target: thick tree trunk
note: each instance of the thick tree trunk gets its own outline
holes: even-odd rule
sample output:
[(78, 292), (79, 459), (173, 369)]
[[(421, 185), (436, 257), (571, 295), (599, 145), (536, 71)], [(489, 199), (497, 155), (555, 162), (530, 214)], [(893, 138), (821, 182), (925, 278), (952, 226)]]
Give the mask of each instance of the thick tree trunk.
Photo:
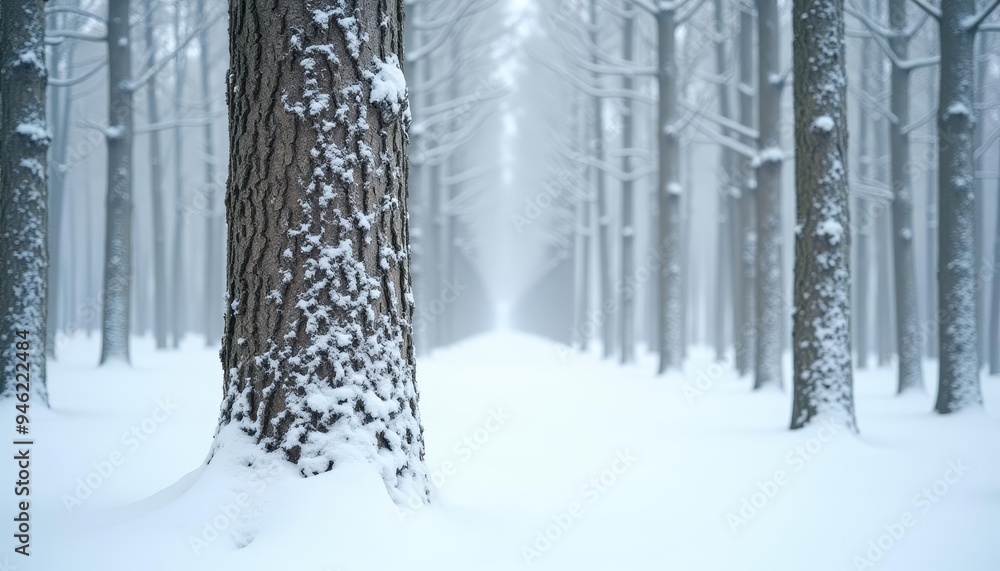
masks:
[(975, 31), (967, 29), (965, 22), (976, 13), (976, 0), (950, 0), (941, 4), (940, 31), (940, 77), (938, 114), (939, 186), (939, 321), (940, 357), (939, 388), (935, 410), (942, 414), (954, 412), (982, 403), (980, 386), (976, 307), (977, 285), (974, 240), (976, 220), (974, 186), (973, 131), (974, 127), (973, 50)]
[[(904, 130), (910, 121), (909, 71), (894, 65), (891, 72), (891, 109), (895, 120), (889, 121), (890, 133), (891, 175), (890, 186), (894, 193), (892, 211), (892, 235), (894, 262), (897, 354), (898, 358), (898, 392), (902, 393), (913, 389), (922, 390), (922, 351), (913, 239), (913, 191), (910, 170), (910, 149), (909, 134)], [(899, 60), (907, 59), (909, 38), (903, 33), (907, 25), (907, 0), (891, 0), (889, 7), (889, 26), (898, 33), (890, 39), (890, 45)]]
[[(167, 243), (163, 179), (162, 150), (160, 132), (154, 129), (150, 133), (150, 187), (152, 202), (153, 246), (153, 286), (154, 304), (153, 327), (156, 347), (163, 350), (167, 347), (170, 296), (167, 292), (168, 277), (167, 268)], [(154, 8), (152, 0), (146, 0), (145, 7), (146, 12), (145, 35), (146, 48), (148, 52), (148, 66), (155, 62), (156, 46), (153, 31), (153, 23)], [(160, 120), (156, 81), (155, 77), (150, 79), (147, 89), (147, 103), (148, 121), (155, 126)]]
[[(601, 320), (602, 358), (610, 358), (614, 351), (614, 323), (611, 314), (607, 313), (614, 305), (612, 289), (612, 270), (610, 220), (605, 174), (600, 168), (594, 168), (597, 215), (596, 225), (597, 229), (597, 268), (599, 292), (598, 296)], [(600, 163), (605, 159), (604, 119), (602, 98), (595, 95), (592, 99), (594, 117), (593, 122), (593, 151), (595, 159)], [(597, 0), (590, 0), (589, 8), (591, 28), (589, 41), (595, 49), (598, 45), (598, 37)], [(600, 62), (595, 55), (592, 61), (596, 66)], [(599, 74), (594, 73), (594, 81), (599, 83)]]
[[(736, 366), (741, 376), (752, 373), (756, 355), (756, 256), (757, 252), (756, 209), (757, 184), (752, 160), (741, 156), (739, 170), (741, 195), (740, 218), (742, 241), (740, 256), (742, 284), (741, 315), (740, 326), (736, 332)], [(754, 17), (749, 5), (740, 3), (740, 14), (738, 68), (739, 120), (743, 126), (754, 128)], [(750, 146), (756, 143), (749, 137), (744, 136), (742, 142)]]
[(230, 231), (228, 241), (228, 295), (221, 361), (226, 374), (220, 428), (232, 423), (256, 439), (265, 450), (280, 451), (307, 476), (329, 471), (342, 459), (364, 457), (379, 470), (394, 501), (424, 500), (428, 494), (411, 337), (412, 302), (406, 205), (408, 103), (401, 69), (403, 0), (338, 0), (314, 6), (303, 0), (233, 0), (230, 5), (230, 165), (226, 210)]
[[(634, 89), (634, 78), (626, 73), (622, 80), (622, 89), (626, 94), (622, 102), (622, 151), (621, 168), (625, 178), (622, 182), (621, 205), (621, 246), (620, 275), (621, 283), (630, 283), (634, 269), (634, 253), (635, 231), (633, 223), (634, 182), (631, 177), (632, 158), (630, 154), (634, 145), (634, 101), (626, 95)], [(620, 362), (624, 364), (634, 362), (635, 358), (635, 342), (634, 303), (635, 295), (631, 288), (621, 287), (619, 293), (619, 329), (621, 350), (620, 355)], [(635, 6), (630, 2), (625, 2), (624, 9), (628, 14), (624, 20), (622, 42), (623, 49), (622, 56), (624, 62), (632, 62), (634, 47)]]
[(680, 370), (683, 358), (681, 248), (680, 235), (681, 213), (680, 153), (678, 135), (678, 95), (675, 38), (675, 13), (673, 9), (664, 9), (657, 12), (658, 40), (658, 72), (659, 94), (657, 130), (658, 138), (659, 175), (657, 197), (659, 215), (658, 248), (662, 260), (659, 266), (659, 296), (658, 300), (659, 316), (659, 374), (669, 370)]
[(782, 370), (781, 359), (785, 314), (782, 271), (781, 184), (781, 172), (784, 154), (781, 148), (781, 95), (783, 87), (780, 52), (780, 26), (776, 0), (756, 0), (758, 19), (758, 107), (759, 135), (757, 165), (757, 195), (756, 320), (755, 390), (767, 386), (782, 387)]
[(109, 126), (106, 131), (108, 161), (107, 180), (104, 280), (102, 320), (102, 349), (100, 363), (129, 360), (130, 299), (132, 259), (131, 229), (132, 203), (132, 139), (133, 135), (132, 92), (128, 83), (131, 76), (131, 59), (129, 39), (130, 13), (129, 0), (109, 0), (108, 41)]
[(808, 0), (793, 0), (794, 54), (795, 155), (797, 211), (794, 301), (796, 310), (793, 325), (794, 395), (791, 428), (805, 427), (818, 416), (827, 416), (855, 431), (850, 339), (850, 230), (847, 173), (847, 122), (843, 0), (818, 3)]
[(47, 231), (48, 202), (47, 181), (47, 153), (50, 140), (46, 118), (45, 15), (43, 2), (39, 0), (0, 3), (0, 163), (0, 284), (0, 360), (0, 396), (9, 397), (22, 390), (16, 385), (27, 384), (30, 393), (47, 405), (45, 354), (46, 329), (48, 252)]

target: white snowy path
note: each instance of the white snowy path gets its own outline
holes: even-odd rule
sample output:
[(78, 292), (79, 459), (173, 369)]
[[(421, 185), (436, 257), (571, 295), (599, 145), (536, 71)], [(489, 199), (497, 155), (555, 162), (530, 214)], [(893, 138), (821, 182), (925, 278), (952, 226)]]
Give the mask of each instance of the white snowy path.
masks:
[[(36, 409), (31, 422), (35, 439), (32, 558), (7, 557), (20, 570), (278, 570), (285, 571), (558, 569), (563, 570), (840, 570), (863, 569), (996, 571), (1000, 560), (1000, 378), (983, 379), (987, 410), (942, 419), (931, 414), (932, 394), (895, 399), (890, 369), (857, 374), (859, 437), (811, 429), (789, 432), (790, 394), (756, 394), (726, 366), (713, 365), (709, 353), (694, 351), (683, 376), (654, 377), (652, 360), (625, 369), (590, 355), (567, 354), (545, 340), (505, 332), (475, 338), (417, 363), (428, 464), (440, 483), (432, 506), (400, 513), (388, 500), (377, 474), (362, 464), (343, 465), (328, 474), (303, 481), (279, 466), (249, 480), (240, 462), (254, 454), (239, 438), (228, 438), (226, 452), (198, 474), (214, 433), (221, 387), (218, 354), (192, 341), (182, 352), (153, 352), (149, 340), (136, 340), (133, 368), (95, 369), (96, 340), (75, 339), (51, 367), (52, 415)], [(66, 498), (81, 499), (68, 512)], [(141, 438), (125, 434), (135, 425)], [(928, 387), (935, 371), (927, 366)]]

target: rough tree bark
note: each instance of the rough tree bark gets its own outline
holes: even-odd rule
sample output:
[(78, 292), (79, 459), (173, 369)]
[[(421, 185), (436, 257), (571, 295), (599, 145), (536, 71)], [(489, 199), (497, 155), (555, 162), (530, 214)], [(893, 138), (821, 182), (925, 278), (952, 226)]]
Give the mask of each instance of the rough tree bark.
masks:
[(973, 132), (974, 126), (973, 52), (976, 28), (967, 25), (976, 15), (976, 0), (949, 0), (941, 4), (939, 21), (940, 45), (940, 78), (938, 103), (939, 195), (939, 230), (938, 291), (940, 356), (939, 387), (935, 410), (942, 414), (956, 412), (968, 407), (981, 404), (976, 306), (977, 287), (974, 239), (976, 222), (974, 180)]
[(108, 154), (103, 305), (102, 312), (102, 347), (100, 363), (129, 360), (130, 299), (132, 257), (131, 238), (132, 194), (132, 139), (133, 135), (132, 92), (128, 84), (131, 76), (131, 50), (129, 42), (130, 14), (129, 0), (109, 0), (108, 25), (108, 46), (109, 126), (105, 131)]
[(231, 424), (255, 438), (265, 450), (281, 452), (307, 476), (328, 471), (347, 456), (365, 458), (379, 470), (394, 501), (424, 500), (428, 494), (411, 337), (413, 302), (410, 279), (407, 216), (407, 130), (410, 119), (402, 70), (403, 0), (276, 0), (232, 0), (230, 4), (230, 48), (229, 103), (230, 167), (225, 209), (229, 226), (226, 318), (221, 357), (226, 372), (220, 430)]
[(755, 390), (766, 386), (783, 387), (781, 357), (785, 316), (782, 273), (781, 182), (782, 163), (785, 157), (781, 147), (781, 96), (784, 80), (781, 74), (780, 41), (780, 26), (776, 0), (756, 0), (758, 27), (758, 115), (759, 129), (756, 179), (757, 183), (756, 203), (757, 227), (756, 283), (756, 321)]
[(659, 170), (657, 198), (659, 215), (658, 249), (663, 261), (659, 264), (658, 332), (659, 350), (658, 373), (680, 369), (683, 360), (682, 307), (681, 244), (680, 240), (681, 210), (680, 153), (678, 131), (678, 82), (676, 61), (675, 14), (674, 4), (665, 3), (657, 13), (658, 77), (659, 90), (658, 105), (658, 150)]
[(33, 395), (47, 405), (45, 356), (48, 258), (47, 227), (47, 154), (50, 138), (46, 121), (45, 12), (42, 0), (0, 3), (0, 142), (0, 281), (3, 285), (0, 291), (0, 396), (12, 396), (16, 389), (15, 383), (27, 383)]
[(827, 416), (855, 431), (850, 340), (850, 233), (847, 173), (847, 114), (843, 0), (832, 0), (820, 3), (809, 0), (795, 0), (793, 4), (794, 54), (795, 159), (797, 211), (793, 332), (794, 394), (791, 429), (805, 427), (818, 416)]

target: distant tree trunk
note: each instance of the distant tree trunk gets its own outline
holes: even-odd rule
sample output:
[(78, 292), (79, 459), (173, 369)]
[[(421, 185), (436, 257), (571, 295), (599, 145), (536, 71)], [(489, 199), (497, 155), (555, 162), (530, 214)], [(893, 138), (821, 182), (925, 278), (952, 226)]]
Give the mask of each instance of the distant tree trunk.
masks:
[(314, 10), (303, 0), (231, 0), (230, 7), (231, 62), (228, 91), (230, 122), (230, 167), (227, 193), (229, 298), (221, 356), (226, 373), (220, 428), (233, 424), (256, 439), (265, 450), (280, 451), (307, 476), (332, 470), (343, 459), (364, 457), (380, 471), (391, 497), (398, 503), (428, 497), (411, 334), (412, 303), (406, 205), (408, 105), (401, 66), (403, 54), (403, 1), (381, 2), (336, 0)]
[[(726, 315), (732, 315), (734, 330), (738, 321), (735, 317), (739, 311), (726, 312), (730, 303), (734, 308), (738, 306), (739, 284), (734, 252), (739, 252), (738, 211), (739, 193), (735, 191), (734, 154), (728, 147), (722, 147), (719, 152), (719, 167), (717, 200), (718, 236), (718, 254), (715, 286), (714, 317), (714, 344), (716, 360), (722, 361), (727, 347)], [(713, 28), (719, 39), (715, 43), (715, 72), (721, 77), (727, 73), (726, 31), (725, 27), (726, 17), (723, 0), (713, 0)], [(731, 120), (730, 85), (726, 82), (719, 82), (717, 86), (719, 101), (719, 115)], [(732, 132), (724, 128), (721, 134), (731, 138)]]
[[(926, 304), (928, 318), (939, 325), (938, 316), (938, 307), (939, 277), (937, 270), (939, 257), (938, 246), (938, 228), (939, 222), (938, 207), (937, 168), (932, 159), (925, 174), (927, 219), (926, 224), (927, 230), (926, 245), (926, 264), (928, 275), (928, 286)], [(927, 344), (925, 350), (927, 357), (934, 359), (939, 358), (939, 341), (936, 329), (932, 327), (926, 327)], [(934, 85), (937, 80), (937, 74), (932, 74), (930, 80), (931, 84), (927, 90), (927, 109), (934, 109), (937, 104)], [(933, 156), (937, 149), (935, 144), (928, 156)]]
[(755, 390), (767, 386), (782, 387), (782, 373), (781, 358), (785, 313), (782, 272), (781, 183), (781, 172), (784, 154), (781, 148), (781, 94), (783, 87), (780, 65), (780, 26), (776, 0), (756, 0), (758, 25), (758, 110), (759, 130), (757, 180), (757, 190), (756, 327)]
[[(634, 88), (634, 78), (626, 73), (622, 80), (622, 88), (626, 95), (622, 103), (622, 171), (625, 177), (622, 182), (621, 205), (621, 247), (620, 274), (621, 284), (629, 283), (633, 272), (635, 231), (633, 223), (634, 182), (631, 177), (632, 158), (629, 153), (634, 149), (634, 102), (628, 95)], [(620, 360), (622, 364), (634, 362), (635, 356), (634, 292), (629, 288), (621, 287), (619, 294), (619, 322), (621, 351)], [(624, 20), (622, 42), (623, 48), (622, 57), (624, 62), (632, 62), (634, 47), (634, 15), (635, 8), (632, 2), (625, 2), (624, 9), (627, 13)]]
[[(985, 87), (987, 78), (990, 53), (989, 38), (992, 34), (977, 34), (977, 45), (975, 49), (975, 81), (976, 91), (974, 112), (976, 116), (977, 126), (974, 130), (973, 149), (979, 149), (983, 142), (986, 113), (983, 112), (987, 104)], [(974, 231), (974, 259), (977, 267), (981, 267), (988, 260), (985, 242), (986, 228), (985, 230), (984, 193), (985, 181), (982, 175), (976, 174), (974, 184), (976, 220)], [(987, 320), (987, 312), (985, 303), (987, 287), (979, 287), (977, 281), (976, 300), (977, 334), (979, 341), (978, 352), (981, 366), (988, 363), (988, 348), (986, 343), (990, 336), (986, 334)], [(979, 173), (986, 169), (982, 154), (975, 159), (974, 172)]]
[[(890, 81), (890, 104), (894, 120), (888, 122), (890, 130), (891, 177), (890, 186), (894, 194), (892, 212), (896, 321), (896, 333), (898, 364), (898, 392), (902, 393), (912, 389), (922, 390), (922, 351), (913, 239), (913, 190), (910, 172), (910, 148), (909, 133), (905, 130), (910, 120), (910, 71), (893, 64)], [(904, 34), (907, 24), (907, 0), (889, 0), (889, 27), (897, 33), (889, 40), (890, 46), (900, 61), (907, 59), (909, 38)]]
[(661, 260), (659, 267), (659, 296), (658, 300), (659, 316), (659, 374), (669, 370), (679, 370), (683, 360), (682, 307), (681, 244), (680, 240), (681, 212), (680, 155), (678, 135), (678, 104), (677, 67), (675, 57), (675, 11), (669, 3), (669, 8), (660, 10), (657, 14), (658, 38), (658, 82), (659, 86), (657, 131), (658, 139), (659, 172), (657, 198), (659, 215), (658, 249)]
[[(893, 287), (893, 243), (891, 226), (893, 222), (891, 212), (893, 202), (891, 198), (886, 201), (884, 212), (876, 221), (876, 234), (875, 263), (877, 271), (877, 300), (876, 304), (877, 316), (876, 322), (877, 326), (878, 364), (881, 367), (889, 366), (895, 345), (895, 319)], [(873, 160), (876, 164), (875, 173), (875, 181), (881, 185), (889, 185), (888, 164), (882, 159), (889, 157), (888, 131), (887, 120), (878, 117), (873, 123), (875, 142)], [(876, 92), (881, 93), (885, 92), (882, 68), (882, 51), (878, 52)]]
[[(60, 233), (63, 208), (65, 198), (67, 157), (70, 129), (69, 117), (72, 100), (69, 87), (56, 88), (50, 85), (48, 97), (49, 107), (49, 123), (52, 133), (52, 142), (50, 146), (48, 167), (48, 230), (47, 234), (49, 252), (48, 269), (48, 286), (50, 293), (47, 297), (47, 306), (45, 351), (48, 358), (54, 360), (57, 356), (56, 336), (59, 330), (59, 297), (57, 289), (60, 283)], [(73, 69), (75, 42), (66, 42), (65, 44), (53, 46), (51, 50), (52, 57), (51, 68), (60, 74)], [(65, 22), (64, 18), (57, 17), (59, 23)]]
[(128, 84), (131, 76), (131, 48), (129, 43), (130, 13), (129, 0), (109, 0), (108, 42), (109, 127), (105, 130), (108, 156), (104, 279), (101, 364), (116, 361), (129, 362), (130, 299), (132, 255), (131, 243), (132, 189), (132, 161), (133, 113), (132, 90)]
[[(600, 168), (594, 168), (597, 215), (597, 268), (599, 292), (598, 296), (600, 311), (605, 312), (614, 305), (612, 293), (612, 274), (610, 220), (605, 174)], [(592, 101), (594, 117), (593, 128), (593, 152), (597, 162), (604, 162), (605, 155), (603, 101), (601, 97), (593, 96)], [(602, 358), (608, 358), (614, 353), (614, 322), (610, 314), (601, 313)], [(590, 0), (589, 8), (591, 28), (589, 40), (592, 46), (598, 46), (598, 37), (597, 0)], [(596, 66), (600, 62), (595, 55), (592, 61)], [(595, 82), (599, 81), (599, 74), (594, 73)]]
[[(571, 338), (579, 339), (579, 350), (586, 351), (589, 341), (588, 320), (591, 247), (592, 247), (591, 216), (592, 199), (590, 189), (592, 176), (597, 169), (593, 167), (586, 169), (583, 186), (575, 200), (574, 261), (574, 321), (573, 328), (574, 334)], [(575, 136), (580, 145), (579, 152), (586, 153), (587, 128), (586, 95), (580, 94), (574, 100), (574, 126)]]
[[(205, 222), (205, 258), (203, 299), (204, 303), (204, 326), (206, 347), (216, 346), (221, 336), (223, 287), (221, 283), (221, 276), (224, 264), (222, 253), (223, 235), (223, 222), (220, 202), (215, 179), (215, 163), (217, 159), (215, 155), (214, 130), (211, 118), (210, 72), (211, 66), (207, 28), (203, 26), (198, 35), (200, 58), (200, 81), (202, 105), (206, 118), (203, 128), (203, 152), (205, 156), (203, 192), (206, 199)], [(198, 0), (196, 16), (198, 22), (205, 23), (205, 0)]]
[(977, 288), (974, 239), (976, 220), (974, 186), (973, 131), (974, 127), (973, 52), (975, 30), (968, 29), (964, 23), (976, 14), (976, 0), (949, 0), (941, 4), (940, 31), (940, 79), (938, 104), (939, 194), (939, 323), (940, 355), (939, 388), (935, 410), (942, 414), (955, 412), (982, 402), (980, 387), (976, 305)]
[(818, 3), (808, 0), (793, 0), (795, 147), (797, 221), (794, 292), (795, 317), (793, 323), (794, 388), (792, 429), (804, 427), (818, 416), (828, 416), (855, 431), (850, 339), (849, 197), (847, 179), (847, 119), (843, 0)]
[[(170, 300), (171, 314), (170, 319), (172, 348), (178, 349), (186, 326), (183, 298), (187, 281), (185, 277), (184, 237), (187, 212), (184, 207), (184, 182), (183, 135), (182, 128), (178, 125), (173, 128), (174, 158), (174, 215), (170, 287)], [(182, 49), (176, 56), (174, 64), (174, 119), (178, 121), (182, 118), (183, 89), (185, 74), (185, 57)], [(180, 4), (176, 4), (174, 16), (174, 36), (176, 43), (181, 41), (181, 19)]]
[(0, 3), (0, 152), (0, 284), (0, 356), (2, 363), (0, 378), (0, 396), (11, 397), (16, 391), (16, 383), (28, 382), (30, 392), (46, 406), (48, 402), (45, 359), (48, 255), (47, 228), (48, 205), (47, 176), (47, 154), (50, 138), (46, 121), (45, 12), (42, 0)]
[[(150, 175), (152, 206), (153, 242), (153, 275), (154, 313), (153, 326), (156, 348), (163, 349), (167, 348), (169, 306), (170, 296), (166, 291), (168, 287), (167, 258), (167, 242), (165, 212), (163, 196), (164, 194), (161, 138), (159, 131), (154, 128), (150, 133)], [(148, 56), (147, 66), (153, 65), (157, 49), (153, 31), (155, 7), (152, 0), (146, 0), (145, 5), (146, 16), (145, 29), (145, 39)], [(155, 125), (160, 121), (156, 82), (153, 76), (147, 86), (147, 101), (148, 123)]]
[(989, 334), (990, 341), (989, 348), (989, 371), (991, 375), (1000, 375), (1000, 192), (997, 192), (997, 214), (994, 232), (995, 232), (993, 247), (993, 264), (990, 309)]
[[(742, 249), (740, 253), (742, 292), (740, 326), (736, 334), (736, 365), (741, 377), (752, 372), (756, 356), (756, 255), (757, 251), (756, 212), (757, 183), (751, 160), (741, 156), (739, 168), (741, 197), (740, 217), (742, 240)], [(739, 121), (743, 126), (754, 128), (754, 18), (751, 7), (744, 3), (740, 3), (738, 66)], [(749, 137), (744, 136), (742, 142), (749, 145), (756, 143)]]

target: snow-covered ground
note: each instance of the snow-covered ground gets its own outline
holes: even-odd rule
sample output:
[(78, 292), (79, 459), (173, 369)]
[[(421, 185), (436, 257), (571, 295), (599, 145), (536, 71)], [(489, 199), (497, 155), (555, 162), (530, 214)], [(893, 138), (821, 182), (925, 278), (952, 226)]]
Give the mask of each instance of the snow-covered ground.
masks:
[[(943, 418), (931, 414), (932, 394), (895, 398), (892, 370), (861, 372), (855, 377), (860, 437), (824, 426), (789, 432), (790, 391), (751, 394), (749, 379), (737, 379), (730, 366), (714, 364), (708, 351), (693, 351), (683, 376), (654, 377), (652, 359), (624, 368), (589, 355), (567, 353), (548, 341), (511, 333), (494, 333), (465, 342), (417, 363), (428, 464), (437, 484), (433, 505), (400, 509), (391, 503), (377, 473), (362, 463), (341, 465), (329, 474), (301, 480), (285, 464), (256, 454), (240, 435), (224, 433), (224, 444), (208, 468), (203, 466), (215, 429), (222, 384), (218, 353), (192, 340), (179, 352), (154, 352), (149, 339), (135, 340), (132, 368), (96, 368), (97, 339), (74, 339), (51, 366), (52, 413), (33, 408), (32, 556), (2, 555), (18, 570), (278, 570), (285, 571), (558, 569), (563, 570), (840, 570), (863, 569), (995, 571), (1000, 563), (1000, 378), (984, 378), (986, 410)], [(3, 411), (0, 421), (12, 425), (12, 411)], [(929, 388), (935, 373), (929, 363), (925, 372)]]

